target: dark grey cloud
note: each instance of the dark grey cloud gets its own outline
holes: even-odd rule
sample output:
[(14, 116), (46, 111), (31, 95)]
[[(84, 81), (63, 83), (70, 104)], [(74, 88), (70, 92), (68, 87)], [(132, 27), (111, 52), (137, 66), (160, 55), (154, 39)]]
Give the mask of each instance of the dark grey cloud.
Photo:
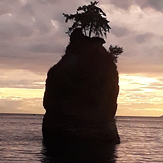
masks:
[(150, 41), (151, 37), (152, 39), (153, 34), (149, 33), (146, 33), (142, 34), (138, 34), (136, 37), (136, 39), (137, 43), (141, 43), (145, 42)]
[(122, 1), (118, 0), (109, 0), (110, 3), (114, 5), (114, 6), (122, 9), (127, 10), (132, 6), (134, 5), (138, 5), (141, 9), (145, 9), (150, 8), (160, 12), (163, 12), (163, 1), (161, 0), (126, 0)]
[(29, 49), (31, 52), (44, 53), (52, 53), (56, 52), (57, 45), (47, 44), (42, 44), (36, 43), (38, 44), (34, 44), (29, 47)]
[[(20, 23), (15, 21), (15, 20), (12, 20), (12, 18), (8, 18), (8, 17), (11, 17), (7, 15), (7, 16), (4, 16), (4, 18), (3, 19), (5, 19), (5, 20), (2, 20), (2, 16), (0, 21), (0, 26), (2, 27), (0, 28), (0, 41), (10, 40), (10, 41), (14, 39), (15, 40), (16, 38), (18, 38), (18, 37), (29, 37), (30, 35), (32, 35), (33, 31), (32, 28), (29, 28), (26, 26)], [(7, 21), (7, 19), (11, 19), (11, 20)], [(5, 19), (5, 17), (7, 17), (7, 18)]]
[[(11, 69), (20, 70), (22, 70), (21, 69), (25, 71), (26, 70), (30, 72), (31, 72), (42, 75), (46, 76), (46, 74), (50, 67), (51, 67), (58, 62), (61, 58), (61, 54), (45, 54), (41, 53), (37, 54), (31, 53), (30, 55), (28, 54), (23, 55), (25, 56), (18, 55), (21, 57), (17, 57), (15, 54), (13, 57), (1, 57), (0, 63), (1, 61), (0, 68), (0, 69), (4, 71), (4, 73)], [(20, 77), (18, 76), (17, 76), (18, 78)], [(12, 75), (11, 73), (10, 75)]]
[(140, 0), (136, 1), (136, 0), (134, 1), (137, 2), (138, 6), (139, 4), (142, 9), (147, 8), (151, 8), (156, 10), (157, 11), (163, 12), (163, 1), (161, 0)]
[[(65, 24), (65, 19), (62, 14), (63, 12), (68, 13), (75, 13), (77, 7), (90, 2), (87, 0), (74, 1), (56, 0), (34, 0), (30, 1), (26, 0), (2, 0), (0, 2), (2, 10), (0, 10), (0, 61), (1, 63), (0, 68), (5, 69), (20, 69), (32, 71), (36, 73), (46, 74), (46, 71), (59, 60), (64, 53), (66, 47), (69, 41), (69, 37), (65, 34), (70, 24)], [(149, 33), (148, 29), (144, 32), (141, 28), (136, 30), (134, 25), (130, 24), (130, 22), (134, 21), (133, 18), (125, 17), (121, 18), (125, 13), (118, 13), (116, 16), (116, 12), (119, 12), (117, 8), (122, 8), (127, 10), (131, 5), (136, 4), (143, 8), (149, 7), (159, 9), (159, 1), (157, 1), (155, 5), (152, 1), (142, 0), (124, 0), (126, 1), (112, 0), (108, 1), (104, 0), (99, 2), (99, 5), (105, 7), (111, 4), (115, 6), (114, 12), (108, 16), (113, 18), (110, 24), (112, 28), (107, 40), (108, 44), (118, 45), (124, 47), (124, 53), (120, 56), (119, 63), (121, 70), (128, 69), (132, 65), (138, 66), (139, 62), (140, 68), (136, 69), (142, 71), (148, 69), (143, 67), (145, 63), (140, 64), (140, 63), (145, 61), (147, 57), (149, 59), (145, 62), (161, 64), (162, 59), (160, 55), (162, 52), (162, 44), (158, 41), (162, 39), (154, 40), (155, 36), (151, 31)], [(110, 8), (104, 8), (108, 13)], [(145, 28), (148, 25), (144, 25)], [(142, 21), (140, 25), (144, 22)], [(154, 52), (155, 58), (153, 55)]]
[(126, 9), (124, 10), (129, 9), (130, 6), (134, 4), (134, 0), (122, 0), (124, 1), (116, 0), (109, 0), (110, 4), (112, 4), (117, 7), (119, 8)]
[(127, 36), (130, 32), (130, 30), (124, 27), (121, 27), (116, 25), (112, 25), (111, 28), (111, 33), (115, 35), (116, 37), (120, 37)]

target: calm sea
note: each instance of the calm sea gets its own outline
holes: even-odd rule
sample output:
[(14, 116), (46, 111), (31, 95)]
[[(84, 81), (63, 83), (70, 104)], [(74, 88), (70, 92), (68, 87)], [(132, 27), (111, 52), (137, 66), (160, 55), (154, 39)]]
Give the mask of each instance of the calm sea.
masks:
[[(89, 146), (89, 150), (83, 150), (80, 149), (70, 145), (69, 149), (65, 149), (64, 154), (60, 153), (58, 156), (56, 150), (54, 154), (49, 154), (45, 148), (42, 144), (42, 139), (41, 128), (43, 115), (31, 115), (9, 114), (0, 114), (0, 163), (39, 163), (39, 162), (44, 163), (69, 163), (67, 162), (76, 163), (82, 163), (86, 162), (95, 163), (97, 162), (102, 163), (110, 163), (108, 162), (117, 163), (156, 163), (158, 162), (163, 163), (163, 118), (139, 117), (117, 117), (117, 125), (120, 137), (121, 137), (121, 144), (117, 145), (114, 147), (107, 144), (96, 146), (97, 147)], [(67, 150), (71, 156), (69, 157), (64, 157)], [(88, 151), (84, 154), (81, 152)]]

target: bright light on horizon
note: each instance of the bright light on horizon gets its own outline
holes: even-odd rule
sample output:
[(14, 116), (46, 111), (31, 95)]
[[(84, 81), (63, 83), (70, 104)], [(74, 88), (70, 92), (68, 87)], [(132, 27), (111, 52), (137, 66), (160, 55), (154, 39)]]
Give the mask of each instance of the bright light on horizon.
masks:
[[(115, 115), (122, 116), (161, 116), (163, 113), (163, 90), (161, 84), (163, 85), (160, 80), (153, 76), (154, 77), (148, 77), (144, 75), (140, 74), (121, 74), (119, 75), (120, 79), (119, 83), (120, 87), (120, 92), (118, 98), (118, 107), (117, 114)], [(21, 112), (25, 111), (26, 112), (28, 111), (32, 113), (44, 113), (44, 110), (42, 104), (44, 92), (44, 89), (37, 89), (19, 88), (0, 88), (0, 107), (5, 105), (5, 101), (9, 104), (7, 105), (9, 111), (12, 106), (14, 101), (18, 103), (19, 105), (21, 102), (21, 106), (17, 107), (20, 109), (15, 112)], [(43, 84), (45, 83), (40, 81), (39, 84)], [(4, 111), (4, 109), (0, 111), (0, 112)], [(159, 88), (156, 86), (159, 85)], [(11, 102), (11, 106), (9, 103)]]
[[(120, 79), (119, 83), (120, 87), (120, 92), (118, 98), (118, 108), (117, 115), (123, 115), (128, 114), (126, 115), (153, 116), (159, 116), (163, 114), (163, 96), (162, 98), (163, 93), (163, 89), (161, 89), (163, 87), (163, 82), (159, 80), (154, 76), (152, 77), (148, 77), (144, 75), (146, 74), (120, 74)], [(157, 86), (157, 85), (161, 85), (159, 90)], [(162, 83), (162, 87), (161, 86)]]
[(17, 98), (41, 98), (43, 97), (44, 89), (35, 89), (19, 88), (0, 88), (0, 97), (3, 98), (1, 97), (6, 98), (14, 97)]

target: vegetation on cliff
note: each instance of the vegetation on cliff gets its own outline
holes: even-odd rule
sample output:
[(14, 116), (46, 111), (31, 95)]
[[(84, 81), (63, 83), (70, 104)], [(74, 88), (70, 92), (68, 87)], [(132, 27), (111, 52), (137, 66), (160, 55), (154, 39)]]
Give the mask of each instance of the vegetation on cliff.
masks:
[(63, 14), (66, 18), (66, 22), (68, 22), (70, 20), (74, 20), (74, 21), (73, 25), (69, 28), (68, 34), (71, 34), (73, 30), (77, 28), (81, 28), (83, 30), (84, 34), (88, 36), (89, 38), (93, 34), (96, 36), (106, 36), (106, 33), (111, 29), (108, 23), (110, 22), (106, 19), (106, 14), (100, 8), (96, 6), (99, 3), (96, 1), (93, 2), (89, 2), (91, 3), (88, 5), (81, 6), (77, 8), (76, 14)]
[[(65, 21), (68, 22), (69, 20), (73, 21), (73, 24), (66, 33), (70, 36), (75, 29), (80, 28), (82, 33), (86, 36), (90, 38), (91, 38), (91, 36), (97, 37), (101, 37), (105, 36), (106, 37), (109, 32), (111, 28), (109, 25), (109, 21), (106, 19), (106, 15), (101, 8), (100, 8), (96, 6), (99, 2), (95, 1), (94, 2), (90, 2), (90, 4), (78, 7), (76, 13), (77, 14), (67, 14), (63, 13), (66, 19)], [(117, 63), (117, 59), (120, 54), (123, 53), (123, 48), (116, 45), (117, 46), (110, 45), (108, 52), (112, 57), (114, 62)]]

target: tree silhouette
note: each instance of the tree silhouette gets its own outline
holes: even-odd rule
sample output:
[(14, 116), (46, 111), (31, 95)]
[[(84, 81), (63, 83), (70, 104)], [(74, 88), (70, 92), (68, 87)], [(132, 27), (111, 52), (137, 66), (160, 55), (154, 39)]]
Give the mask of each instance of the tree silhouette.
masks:
[(95, 1), (94, 2), (90, 2), (90, 4), (88, 5), (81, 6), (77, 8), (76, 14), (67, 14), (63, 13), (63, 14), (66, 18), (66, 20), (64, 21), (68, 22), (69, 20), (73, 20), (74, 22), (72, 26), (69, 29), (67, 33), (70, 35), (73, 31), (74, 29), (78, 28), (82, 28), (82, 30), (86, 36), (91, 37), (91, 36), (93, 32), (95, 36), (105, 36), (106, 38), (107, 31), (108, 33), (111, 28), (108, 24), (109, 22), (106, 18), (106, 14), (100, 8), (96, 6), (99, 2)]
[(111, 54), (113, 58), (113, 60), (116, 64), (117, 62), (118, 54), (119, 56), (122, 52), (123, 54), (123, 48), (116, 45), (117, 46), (110, 45), (109, 50), (109, 54)]

